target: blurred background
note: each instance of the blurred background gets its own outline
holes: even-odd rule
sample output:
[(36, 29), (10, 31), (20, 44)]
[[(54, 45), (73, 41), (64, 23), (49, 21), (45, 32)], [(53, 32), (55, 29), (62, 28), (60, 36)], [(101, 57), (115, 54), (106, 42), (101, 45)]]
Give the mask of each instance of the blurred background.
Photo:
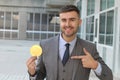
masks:
[[(114, 76), (114, 80), (120, 80), (120, 77), (117, 75), (120, 75), (120, 23), (120, 0), (0, 0), (0, 51), (0, 61), (1, 65), (0, 70), (0, 80), (28, 80), (28, 76), (27, 72), (26, 63), (27, 59), (31, 56), (29, 51), (30, 47), (34, 44), (39, 44), (40, 40), (49, 38), (58, 35), (60, 32), (59, 21), (59, 17), (58, 12), (59, 10), (63, 5), (70, 4), (76, 5), (79, 9), (80, 11), (80, 15), (82, 20), (82, 24), (80, 28), (77, 33), (79, 37), (97, 45), (97, 48), (100, 54), (100, 55), (108, 66), (112, 69)], [(91, 80), (97, 80), (97, 78), (95, 78), (93, 73), (92, 72), (90, 79)]]

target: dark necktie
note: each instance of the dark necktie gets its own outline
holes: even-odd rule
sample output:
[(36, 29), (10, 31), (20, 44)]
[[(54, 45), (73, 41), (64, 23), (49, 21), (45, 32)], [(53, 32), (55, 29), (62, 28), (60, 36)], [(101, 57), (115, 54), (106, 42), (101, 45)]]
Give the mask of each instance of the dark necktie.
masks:
[(66, 48), (63, 58), (62, 62), (63, 64), (64, 65), (65, 65), (69, 58), (69, 48), (70, 44), (68, 43), (65, 44)]

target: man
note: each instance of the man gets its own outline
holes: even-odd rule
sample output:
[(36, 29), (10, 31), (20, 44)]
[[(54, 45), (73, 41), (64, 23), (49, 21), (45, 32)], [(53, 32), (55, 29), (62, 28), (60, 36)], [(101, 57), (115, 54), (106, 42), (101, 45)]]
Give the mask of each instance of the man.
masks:
[[(59, 13), (60, 21), (61, 34), (57, 36), (40, 42), (40, 46), (42, 47), (43, 51), (42, 55), (38, 58), (37, 62), (37, 66), (35, 62), (37, 58), (35, 57), (31, 57), (27, 62), (28, 71), (30, 76), (30, 79), (34, 78), (36, 80), (44, 80), (45, 77), (46, 79), (47, 80), (89, 80), (89, 76), (91, 68), (95, 73), (97, 77), (101, 80), (113, 80), (113, 76), (111, 71), (108, 66), (107, 66), (99, 55), (94, 44), (88, 42), (77, 37), (77, 30), (79, 29), (79, 25), (81, 25), (81, 21), (79, 11), (74, 5), (67, 5), (62, 8), (61, 9)], [(69, 47), (64, 46), (66, 45), (64, 44), (69, 43), (68, 45)], [(66, 58), (64, 56), (65, 54)], [(68, 53), (70, 54), (67, 54)], [(67, 57), (68, 56), (70, 57)]]

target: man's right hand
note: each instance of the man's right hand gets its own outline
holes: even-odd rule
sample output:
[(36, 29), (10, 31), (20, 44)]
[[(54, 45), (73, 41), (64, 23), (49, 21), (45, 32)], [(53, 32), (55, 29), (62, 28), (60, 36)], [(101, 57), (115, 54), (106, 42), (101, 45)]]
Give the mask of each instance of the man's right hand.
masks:
[(35, 71), (36, 65), (35, 60), (38, 58), (35, 56), (33, 56), (29, 58), (26, 63), (28, 69), (28, 73), (29, 71), (30, 75), (34, 75), (36, 70)]

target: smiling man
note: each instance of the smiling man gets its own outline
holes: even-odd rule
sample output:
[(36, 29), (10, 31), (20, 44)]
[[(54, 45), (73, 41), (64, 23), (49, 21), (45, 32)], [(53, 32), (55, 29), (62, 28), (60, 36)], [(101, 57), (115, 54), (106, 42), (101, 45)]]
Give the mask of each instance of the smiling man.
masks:
[[(90, 70), (94, 70), (95, 73), (97, 77), (101, 80), (113, 80), (113, 77), (112, 72), (108, 66), (107, 66), (99, 55), (96, 48), (95, 44), (90, 43), (77, 37), (77, 32), (82, 21), (81, 22), (79, 11), (77, 7), (73, 5), (67, 5), (62, 8), (61, 8), (59, 13), (60, 21), (61, 34), (52, 38), (46, 40), (40, 41), (40, 45), (42, 48), (43, 52), (41, 56), (38, 59), (37, 58), (38, 57), (33, 57), (29, 58), (27, 62), (28, 72), (30, 76), (30, 80), (44, 80), (46, 77), (46, 80), (89, 80), (89, 78)], [(37, 60), (37, 64), (34, 62)]]

